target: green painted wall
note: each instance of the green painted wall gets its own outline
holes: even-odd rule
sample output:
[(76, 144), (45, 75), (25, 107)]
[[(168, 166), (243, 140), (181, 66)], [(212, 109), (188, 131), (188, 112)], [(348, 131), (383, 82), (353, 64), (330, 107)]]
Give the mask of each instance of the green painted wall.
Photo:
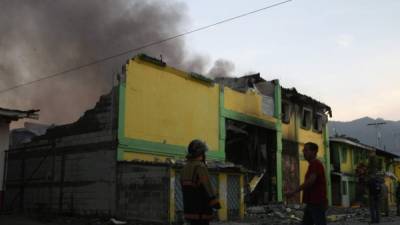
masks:
[(325, 171), (327, 182), (327, 189), (328, 201), (329, 205), (332, 205), (332, 193), (331, 189), (332, 185), (331, 185), (330, 166), (330, 157), (329, 140), (328, 125), (326, 124), (323, 129), (324, 145), (325, 150), (324, 159)]
[(283, 176), (282, 165), (282, 120), (281, 116), (282, 112), (281, 105), (282, 105), (281, 94), (281, 87), (279, 83), (279, 80), (275, 80), (274, 85), (275, 83), (274, 97), (275, 108), (274, 115), (277, 120), (276, 123), (276, 138), (277, 142), (276, 159), (277, 181), (277, 200), (279, 201), (283, 201), (283, 179), (282, 174)]

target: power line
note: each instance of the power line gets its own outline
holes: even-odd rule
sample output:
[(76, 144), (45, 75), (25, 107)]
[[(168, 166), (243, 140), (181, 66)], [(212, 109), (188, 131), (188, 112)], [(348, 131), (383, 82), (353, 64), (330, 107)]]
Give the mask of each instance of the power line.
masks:
[(187, 35), (203, 30), (237, 19), (253, 14), (281, 5), (285, 4), (294, 0), (287, 0), (281, 2), (270, 5), (256, 10), (241, 14), (237, 16), (228, 18), (212, 24), (208, 25), (189, 31), (183, 33), (168, 37), (168, 38), (152, 42), (139, 47), (136, 47), (132, 49), (99, 59), (93, 61), (85, 64), (67, 69), (66, 70), (42, 77), (38, 79), (23, 83), (1, 90), (0, 89), (0, 94), (16, 89), (21, 87), (30, 85), (41, 81), (46, 80), (65, 74), (82, 69), (83, 68), (87, 67), (104, 62), (117, 57), (125, 55), (129, 53), (147, 48), (156, 45), (178, 38)]

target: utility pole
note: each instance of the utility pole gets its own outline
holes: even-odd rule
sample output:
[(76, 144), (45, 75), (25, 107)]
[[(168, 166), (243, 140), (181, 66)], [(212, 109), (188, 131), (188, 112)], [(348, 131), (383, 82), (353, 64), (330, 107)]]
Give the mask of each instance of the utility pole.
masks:
[(393, 133), (393, 134), (395, 141), (395, 147), (396, 149), (400, 149), (400, 132), (397, 132)]
[(366, 124), (368, 125), (366, 126), (375, 126), (376, 134), (376, 146), (377, 148), (381, 147), (381, 139), (380, 126), (384, 125), (387, 123), (385, 122), (377, 122), (373, 123)]

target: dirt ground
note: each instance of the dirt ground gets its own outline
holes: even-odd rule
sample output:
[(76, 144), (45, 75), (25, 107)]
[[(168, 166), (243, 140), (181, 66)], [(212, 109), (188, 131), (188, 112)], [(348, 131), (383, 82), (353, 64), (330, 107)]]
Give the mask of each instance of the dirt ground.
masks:
[[(43, 217), (25, 215), (17, 214), (8, 214), (6, 215), (0, 215), (0, 225), (110, 225), (114, 224), (109, 219), (87, 218), (65, 217)], [(267, 222), (259, 222), (261, 223), (253, 222), (212, 222), (211, 225), (274, 225)], [(400, 217), (392, 216), (390, 217), (383, 217), (381, 221), (380, 225), (400, 225)], [(333, 222), (329, 223), (329, 225), (365, 225), (369, 224), (367, 219), (363, 221), (359, 221), (345, 222), (347, 221)], [(144, 225), (141, 223), (129, 222), (127, 225), (134, 225), (132, 224)]]

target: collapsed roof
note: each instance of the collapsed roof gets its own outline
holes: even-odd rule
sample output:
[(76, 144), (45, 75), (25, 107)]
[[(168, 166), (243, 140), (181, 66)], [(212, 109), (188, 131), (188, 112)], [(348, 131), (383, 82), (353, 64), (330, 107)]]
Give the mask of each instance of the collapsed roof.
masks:
[[(264, 80), (260, 75), (260, 73), (249, 75), (234, 78), (228, 77), (224, 77), (216, 78), (215, 82), (222, 84), (240, 92), (245, 92), (249, 89), (255, 89), (259, 91), (263, 95), (269, 96), (273, 96), (274, 90), (275, 80), (269, 81)], [(327, 105), (312, 98), (306, 95), (301, 94), (294, 88), (287, 88), (281, 87), (282, 94), (282, 98), (296, 103), (302, 105), (306, 105), (310, 106), (319, 111), (326, 113), (332, 118), (332, 112), (331, 108)]]
[(302, 103), (304, 105), (310, 105), (314, 108), (325, 113), (328, 113), (329, 116), (332, 117), (332, 111), (330, 107), (330, 106), (316, 100), (309, 96), (299, 93), (294, 87), (292, 88), (285, 88), (281, 87), (282, 93), (282, 98), (285, 99), (298, 103)]

